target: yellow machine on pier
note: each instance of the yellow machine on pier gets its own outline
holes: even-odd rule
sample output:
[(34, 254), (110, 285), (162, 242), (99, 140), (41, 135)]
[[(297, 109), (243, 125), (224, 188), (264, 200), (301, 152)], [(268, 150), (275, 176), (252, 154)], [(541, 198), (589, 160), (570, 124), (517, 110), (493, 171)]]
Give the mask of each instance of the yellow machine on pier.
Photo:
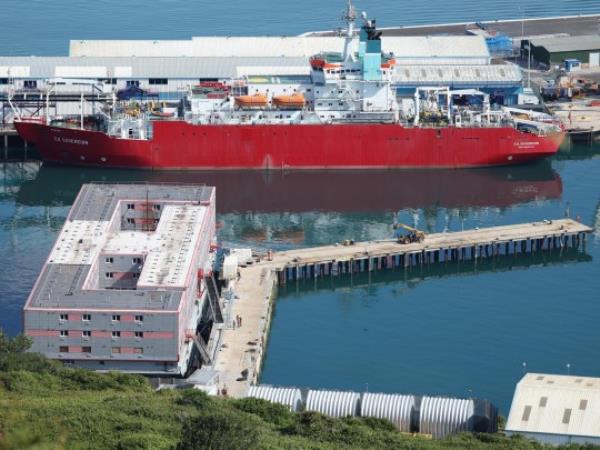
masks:
[[(422, 242), (425, 237), (425, 232), (422, 231), (415, 228), (402, 223), (395, 223), (394, 226), (397, 242), (401, 244), (418, 243)], [(400, 233), (401, 229), (408, 231), (408, 234), (404, 234)]]

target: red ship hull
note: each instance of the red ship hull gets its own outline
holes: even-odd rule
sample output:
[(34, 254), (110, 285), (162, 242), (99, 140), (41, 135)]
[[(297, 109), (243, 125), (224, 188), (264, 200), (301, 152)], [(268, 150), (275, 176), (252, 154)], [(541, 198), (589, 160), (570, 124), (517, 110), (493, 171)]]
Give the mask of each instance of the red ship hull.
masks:
[(154, 121), (153, 139), (147, 140), (119, 139), (97, 131), (54, 127), (41, 123), (22, 121), (14, 124), (23, 139), (36, 145), (45, 161), (60, 164), (154, 169), (365, 169), (408, 168), (455, 168), (519, 164), (556, 154), (565, 135), (560, 132), (543, 137), (509, 128), (407, 128), (393, 124), (308, 125), (193, 125), (183, 121)]

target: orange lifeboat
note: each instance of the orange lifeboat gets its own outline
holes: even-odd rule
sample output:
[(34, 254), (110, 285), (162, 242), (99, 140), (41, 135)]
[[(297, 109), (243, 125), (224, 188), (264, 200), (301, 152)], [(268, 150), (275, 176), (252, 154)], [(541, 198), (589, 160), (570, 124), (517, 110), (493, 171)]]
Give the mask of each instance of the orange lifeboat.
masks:
[(301, 93), (294, 93), (290, 95), (282, 95), (273, 97), (273, 104), (278, 107), (283, 108), (287, 108), (300, 109), (304, 107), (305, 103), (305, 96)]
[(235, 97), (235, 101), (236, 105), (242, 108), (257, 108), (266, 106), (268, 103), (268, 99), (266, 95), (259, 93), (251, 95), (247, 95)]

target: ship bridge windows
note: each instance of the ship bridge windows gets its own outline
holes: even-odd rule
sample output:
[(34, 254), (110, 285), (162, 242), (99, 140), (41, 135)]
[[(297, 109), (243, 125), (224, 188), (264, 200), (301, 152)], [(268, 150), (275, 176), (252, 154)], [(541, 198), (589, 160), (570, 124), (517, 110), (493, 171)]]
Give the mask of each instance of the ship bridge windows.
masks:
[(166, 78), (150, 78), (149, 80), (149, 84), (152, 85), (168, 85), (168, 79)]

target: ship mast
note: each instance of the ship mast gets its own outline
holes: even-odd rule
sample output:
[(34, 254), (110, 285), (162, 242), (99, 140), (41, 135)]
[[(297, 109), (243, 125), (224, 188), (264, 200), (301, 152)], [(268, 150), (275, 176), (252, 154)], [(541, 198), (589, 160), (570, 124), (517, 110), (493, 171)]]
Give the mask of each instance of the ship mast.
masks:
[(347, 8), (345, 14), (343, 18), (347, 23), (347, 30), (344, 44), (343, 61), (353, 61), (354, 59), (351, 49), (352, 42), (354, 37), (354, 22), (356, 18), (356, 12), (351, 0), (348, 0), (347, 4)]

